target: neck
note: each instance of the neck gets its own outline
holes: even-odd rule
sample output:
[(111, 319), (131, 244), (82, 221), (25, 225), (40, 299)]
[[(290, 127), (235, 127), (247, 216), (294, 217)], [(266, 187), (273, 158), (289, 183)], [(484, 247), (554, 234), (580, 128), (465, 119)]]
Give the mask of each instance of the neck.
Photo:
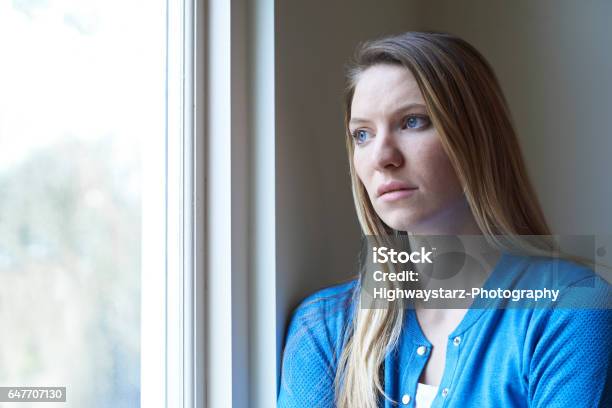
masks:
[(468, 204), (464, 197), (456, 203), (446, 210), (429, 219), (421, 224), (410, 229), (409, 233), (421, 235), (482, 235), (483, 233), (476, 221)]

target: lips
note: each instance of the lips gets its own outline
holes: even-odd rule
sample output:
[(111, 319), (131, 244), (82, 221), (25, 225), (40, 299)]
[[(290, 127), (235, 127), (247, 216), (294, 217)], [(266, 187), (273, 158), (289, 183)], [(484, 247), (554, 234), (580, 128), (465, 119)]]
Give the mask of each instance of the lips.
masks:
[(377, 196), (380, 197), (384, 195), (393, 193), (395, 195), (407, 195), (405, 194), (399, 194), (403, 192), (406, 193), (413, 190), (416, 190), (417, 188), (406, 183), (398, 181), (390, 181), (379, 186), (377, 190)]

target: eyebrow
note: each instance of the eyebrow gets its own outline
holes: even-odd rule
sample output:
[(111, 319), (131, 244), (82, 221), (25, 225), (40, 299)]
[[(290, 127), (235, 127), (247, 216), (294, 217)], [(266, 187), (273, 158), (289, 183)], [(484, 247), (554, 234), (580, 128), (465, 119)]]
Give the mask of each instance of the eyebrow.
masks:
[[(420, 108), (426, 108), (426, 106), (422, 104), (418, 103), (411, 103), (399, 108), (392, 113), (392, 115), (397, 115), (398, 113), (406, 111), (417, 107)], [(367, 119), (360, 118), (356, 117), (352, 117), (349, 122), (349, 125), (359, 123), (365, 123), (370, 121)]]

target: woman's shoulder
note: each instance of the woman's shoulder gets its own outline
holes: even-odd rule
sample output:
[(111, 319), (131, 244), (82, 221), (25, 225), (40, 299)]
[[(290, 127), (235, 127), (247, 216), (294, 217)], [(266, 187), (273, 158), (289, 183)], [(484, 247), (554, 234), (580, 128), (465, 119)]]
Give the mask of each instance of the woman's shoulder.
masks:
[(319, 304), (320, 306), (324, 304), (335, 304), (349, 301), (353, 295), (358, 283), (358, 279), (353, 279), (348, 281), (325, 287), (314, 292), (303, 299), (298, 308), (306, 308), (311, 307), (311, 305)]
[[(607, 397), (603, 385), (608, 383), (612, 365), (612, 311), (609, 306), (612, 299), (611, 285), (591, 269), (570, 262), (562, 261), (559, 266), (562, 277), (568, 279), (555, 302), (548, 303), (551, 307), (536, 308), (533, 312), (526, 337), (523, 343), (527, 374), (529, 380), (528, 391), (534, 406), (566, 406), (577, 394), (582, 396), (585, 406), (609, 406), (601, 402)], [(594, 377), (602, 380), (593, 382)]]
[(301, 325), (308, 324), (309, 326), (325, 324), (327, 326), (337, 326), (346, 322), (352, 312), (354, 306), (358, 282), (357, 278), (349, 281), (331, 286), (318, 290), (304, 298), (296, 308), (293, 313), (292, 320), (292, 325)]
[(519, 275), (515, 282), (516, 287), (534, 289), (558, 289), (561, 302), (550, 306), (563, 307), (574, 307), (605, 309), (612, 307), (611, 300), (612, 287), (603, 273), (590, 265), (573, 260), (569, 258), (510, 255), (516, 259), (523, 262), (524, 267), (519, 268)]
[(278, 407), (317, 406), (332, 406), (334, 399), (334, 380), (338, 359), (347, 340), (356, 290), (358, 283), (356, 279), (351, 281), (321, 289), (306, 297), (293, 312), (287, 333), (282, 362), (281, 384), (278, 399)]
[[(589, 265), (577, 262), (569, 258), (526, 256), (516, 256), (516, 275), (512, 273), (512, 288), (556, 292), (556, 297), (544, 300), (532, 301), (510, 312), (509, 316), (525, 316), (524, 326), (518, 325), (514, 319), (508, 333), (524, 333), (520, 343), (522, 350), (522, 370), (527, 382), (529, 400), (533, 406), (566, 406), (577, 394), (583, 397), (584, 406), (599, 406), (607, 376), (610, 371), (612, 351), (612, 311), (609, 304), (612, 299), (611, 286), (604, 277)], [(593, 378), (601, 378), (602, 382), (593, 382)], [(516, 330), (522, 326), (525, 330)]]
[(294, 346), (301, 348), (305, 347), (305, 343), (315, 346), (319, 350), (331, 355), (338, 352), (343, 346), (347, 340), (350, 330), (355, 302), (356, 290), (358, 286), (358, 280), (351, 281), (321, 289), (304, 298), (292, 314), (287, 332), (286, 343), (286, 348), (290, 349)]
[(561, 283), (570, 285), (586, 278), (592, 278), (598, 275), (588, 264), (582, 263), (569, 257), (553, 256), (549, 257), (541, 256), (524, 256), (524, 258), (528, 259), (530, 267), (543, 271), (554, 272)]

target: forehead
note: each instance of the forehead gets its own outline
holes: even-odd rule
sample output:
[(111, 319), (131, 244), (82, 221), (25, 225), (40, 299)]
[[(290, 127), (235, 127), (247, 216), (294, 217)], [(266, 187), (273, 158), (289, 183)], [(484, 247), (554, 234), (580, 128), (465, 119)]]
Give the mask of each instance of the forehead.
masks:
[(378, 117), (385, 117), (394, 113), (398, 108), (411, 104), (425, 104), (417, 83), (412, 74), (407, 68), (398, 65), (386, 64), (379, 64), (368, 68), (359, 75), (353, 97), (351, 109), (351, 116), (362, 118), (374, 119)]

